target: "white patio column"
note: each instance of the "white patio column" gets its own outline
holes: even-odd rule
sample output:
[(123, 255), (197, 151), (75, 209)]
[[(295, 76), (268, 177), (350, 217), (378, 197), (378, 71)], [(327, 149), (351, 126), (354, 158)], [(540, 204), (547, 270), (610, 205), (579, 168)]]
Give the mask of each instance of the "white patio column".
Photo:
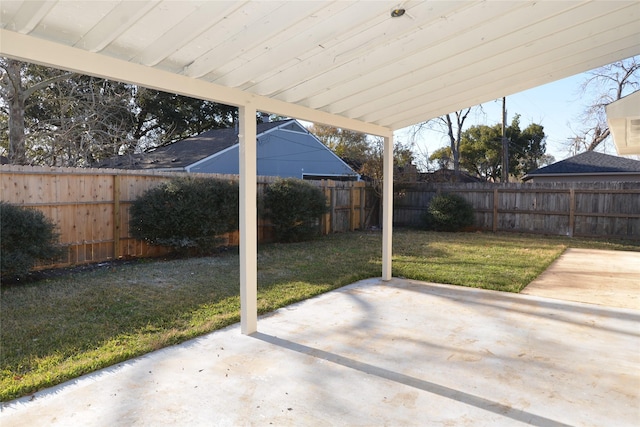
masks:
[(383, 174), (383, 189), (382, 212), (382, 279), (386, 281), (390, 280), (392, 276), (392, 248), (393, 216), (393, 134), (392, 133), (384, 137)]
[(239, 218), (240, 244), (239, 248), (240, 256), (240, 288), (241, 310), (241, 333), (247, 335), (257, 332), (257, 208), (256, 197), (257, 193), (256, 140), (256, 109), (250, 106), (240, 106), (239, 111), (239, 161), (240, 183)]

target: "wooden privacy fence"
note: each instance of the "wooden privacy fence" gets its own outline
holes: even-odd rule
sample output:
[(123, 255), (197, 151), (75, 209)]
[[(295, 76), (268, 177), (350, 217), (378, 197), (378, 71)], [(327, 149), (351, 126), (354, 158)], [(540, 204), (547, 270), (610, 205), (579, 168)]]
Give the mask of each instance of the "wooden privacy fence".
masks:
[[(60, 168), (1, 165), (0, 172), (1, 201), (41, 211), (57, 225), (57, 231), (60, 235), (60, 243), (68, 249), (66, 256), (54, 265), (63, 266), (104, 261), (126, 257), (145, 257), (158, 256), (168, 252), (167, 248), (152, 246), (132, 238), (129, 234), (129, 208), (133, 201), (149, 189), (174, 177), (186, 175), (178, 172), (136, 171), (101, 169)], [(309, 181), (323, 190), (330, 204), (330, 212), (320, 219), (321, 232), (326, 234), (364, 228), (366, 215), (366, 191), (364, 182), (323, 181)], [(269, 223), (259, 218), (258, 225), (258, 237), (261, 242), (269, 241), (272, 237), (272, 231)], [(277, 179), (273, 177), (258, 177), (258, 195), (262, 194), (267, 185)], [(192, 176), (238, 180), (236, 175), (188, 174)], [(238, 243), (238, 231), (224, 236), (225, 243), (233, 245)]]
[(485, 183), (477, 184), (423, 184), (396, 191), (394, 197), (394, 224), (404, 226), (419, 226), (422, 216), (433, 196), (439, 193), (454, 193), (463, 197), (472, 204), (475, 214), (475, 225), (483, 230), (524, 232), (546, 234), (589, 237), (607, 237), (640, 240), (640, 183), (632, 182), (604, 182), (602, 183), (524, 183), (502, 184)]

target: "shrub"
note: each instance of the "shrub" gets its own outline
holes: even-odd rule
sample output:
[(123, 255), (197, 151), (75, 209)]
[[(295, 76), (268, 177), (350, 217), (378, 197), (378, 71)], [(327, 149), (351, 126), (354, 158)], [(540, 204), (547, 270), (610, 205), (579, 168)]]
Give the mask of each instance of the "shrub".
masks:
[(462, 197), (454, 194), (439, 194), (432, 198), (427, 211), (423, 218), (426, 228), (438, 231), (459, 231), (464, 228), (473, 225), (474, 218), (472, 205)]
[(15, 206), (5, 202), (0, 202), (0, 275), (3, 280), (21, 278), (27, 275), (38, 260), (51, 260), (61, 255), (62, 251), (58, 244), (58, 235), (55, 231), (55, 224), (45, 216), (42, 212)]
[(321, 189), (303, 180), (292, 178), (279, 180), (269, 185), (265, 190), (263, 201), (264, 207), (264, 212), (263, 216), (269, 219), (274, 227), (276, 241), (289, 242), (306, 240), (318, 233), (318, 221), (321, 215), (328, 211), (326, 198)]
[(179, 251), (187, 251), (192, 248), (198, 253), (208, 253), (219, 244), (218, 236), (238, 229), (239, 204), (238, 184), (235, 182), (210, 178), (181, 177), (174, 179), (146, 192), (134, 202), (130, 209), (130, 234), (135, 238), (156, 245), (168, 246)]

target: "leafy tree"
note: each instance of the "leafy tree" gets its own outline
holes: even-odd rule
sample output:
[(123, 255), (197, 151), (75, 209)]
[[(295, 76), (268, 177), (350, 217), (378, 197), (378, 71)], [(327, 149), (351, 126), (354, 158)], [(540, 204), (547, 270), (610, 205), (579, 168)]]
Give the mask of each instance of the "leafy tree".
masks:
[(136, 115), (135, 126), (132, 137), (136, 140), (146, 139), (146, 145), (151, 147), (168, 144), (212, 129), (227, 128), (232, 126), (237, 118), (237, 108), (221, 104), (139, 87), (135, 89), (134, 101), (136, 108)]
[(451, 165), (452, 159), (451, 147), (441, 147), (433, 152), (428, 158), (429, 162), (436, 162), (438, 166), (438, 169), (449, 169)]
[[(374, 138), (371, 142), (367, 161), (362, 166), (359, 172), (373, 183), (373, 187), (377, 195), (382, 196), (382, 190), (384, 175), (383, 171), (384, 161), (384, 140), (381, 138)], [(417, 169), (413, 163), (414, 159), (413, 153), (410, 147), (401, 143), (400, 141), (396, 141), (393, 148), (393, 163), (394, 183), (397, 184), (416, 182)]]
[(582, 126), (568, 142), (567, 145), (572, 152), (591, 151), (601, 146), (608, 140), (610, 133), (606, 119), (605, 107), (606, 105), (640, 89), (640, 56), (635, 56), (594, 70), (588, 73), (586, 78), (581, 87), (582, 96), (593, 92), (593, 97), (579, 119)]
[[(481, 125), (473, 126), (463, 133), (461, 144), (461, 165), (468, 171), (488, 180), (497, 181), (502, 174), (502, 133), (500, 123), (493, 126)], [(509, 144), (510, 151), (509, 160), (509, 173), (515, 176), (520, 177), (540, 166), (546, 150), (544, 128), (538, 124), (531, 124), (524, 130), (520, 130), (520, 116), (516, 115), (505, 131)]]
[[(315, 124), (308, 129), (317, 136), (320, 141), (351, 165), (359, 174), (372, 181), (377, 193), (381, 194), (383, 175), (383, 158), (384, 150), (382, 138), (370, 138), (363, 134), (326, 125)], [(394, 162), (394, 182), (402, 182), (415, 181), (416, 169), (414, 165), (414, 156), (410, 147), (396, 141), (393, 154)]]
[(369, 157), (370, 153), (370, 145), (366, 134), (322, 124), (313, 124), (308, 130), (313, 134), (326, 146), (339, 156), (350, 164), (361, 165), (365, 163)]
[(165, 144), (212, 129), (232, 126), (237, 114), (237, 108), (102, 79), (72, 73), (0, 57), (0, 128), (5, 129), (0, 136), (0, 145), (7, 153), (11, 163), (70, 166), (88, 166), (104, 158), (119, 154), (129, 153)]
[(497, 181), (501, 174), (502, 150), (501, 133), (501, 125), (488, 126), (486, 125), (478, 125), (471, 127), (462, 134), (461, 139), (461, 166), (471, 173), (488, 180)]

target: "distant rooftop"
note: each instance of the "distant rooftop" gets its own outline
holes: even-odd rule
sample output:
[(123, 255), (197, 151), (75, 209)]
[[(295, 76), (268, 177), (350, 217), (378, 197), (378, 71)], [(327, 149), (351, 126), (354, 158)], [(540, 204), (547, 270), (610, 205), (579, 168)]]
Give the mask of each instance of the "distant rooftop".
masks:
[[(238, 131), (233, 128), (211, 130), (173, 143), (168, 145), (159, 147), (144, 153), (116, 156), (101, 162), (97, 167), (106, 168), (147, 169), (162, 169), (183, 168), (230, 147), (238, 143)], [(292, 119), (257, 124), (257, 135), (293, 120)]]
[(592, 151), (588, 151), (569, 158), (538, 169), (529, 173), (524, 179), (525, 180), (538, 176), (547, 175), (570, 174), (596, 174), (600, 173), (604, 174), (619, 173), (640, 173), (640, 161), (630, 159), (622, 157), (609, 155)]

